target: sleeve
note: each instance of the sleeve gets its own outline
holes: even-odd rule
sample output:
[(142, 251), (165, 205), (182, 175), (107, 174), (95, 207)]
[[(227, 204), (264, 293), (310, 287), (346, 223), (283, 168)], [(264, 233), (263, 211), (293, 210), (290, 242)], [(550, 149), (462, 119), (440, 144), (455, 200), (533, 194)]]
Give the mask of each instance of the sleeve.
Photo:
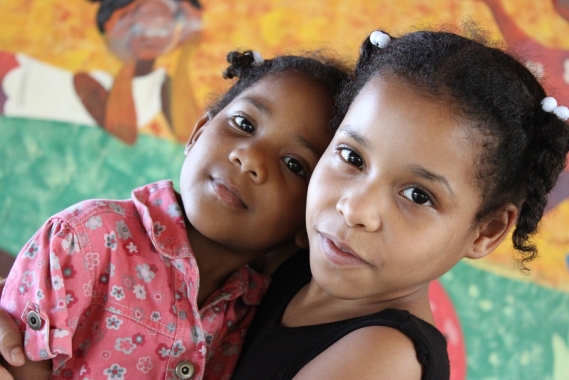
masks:
[(53, 359), (53, 369), (57, 370), (72, 354), (72, 338), (79, 322), (91, 303), (93, 282), (92, 265), (89, 265), (89, 254), (83, 254), (78, 236), (68, 223), (54, 217), (47, 221), (42, 227), (28, 242), (19, 253), (8, 277), (0, 302), (1, 306), (9, 312), (19, 326), (20, 331), (24, 332), (24, 343), (26, 354), (33, 361)]

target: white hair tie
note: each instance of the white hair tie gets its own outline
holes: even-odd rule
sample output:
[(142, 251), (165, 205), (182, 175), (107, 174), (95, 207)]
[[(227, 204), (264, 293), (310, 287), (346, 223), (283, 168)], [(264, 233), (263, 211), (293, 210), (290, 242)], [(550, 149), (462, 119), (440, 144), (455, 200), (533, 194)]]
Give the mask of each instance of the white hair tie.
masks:
[(370, 42), (375, 46), (379, 48), (383, 48), (387, 47), (390, 43), (391, 39), (389, 35), (381, 31), (377, 31), (372, 32), (369, 38)]
[(254, 61), (253, 60), (252, 66), (256, 66), (255, 67), (259, 66), (263, 64), (265, 60), (264, 59), (259, 52), (255, 51), (252, 52), (252, 53)]
[(558, 106), (556, 99), (548, 96), (543, 99), (541, 103), (542, 109), (546, 112), (555, 114), (560, 120), (565, 121), (569, 119), (569, 108), (562, 106)]

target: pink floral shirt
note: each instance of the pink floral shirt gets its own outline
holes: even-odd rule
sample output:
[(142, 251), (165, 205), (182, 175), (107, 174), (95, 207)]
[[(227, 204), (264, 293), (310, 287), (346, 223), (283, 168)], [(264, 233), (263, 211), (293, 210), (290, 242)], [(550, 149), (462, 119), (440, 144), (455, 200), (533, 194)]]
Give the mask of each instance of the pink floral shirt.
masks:
[(53, 360), (52, 379), (229, 379), (238, 357), (245, 332), (268, 285), (268, 278), (245, 267), (232, 274), (221, 288), (212, 295), (201, 310), (197, 307), (197, 294), (199, 287), (199, 273), (185, 230), (183, 215), (170, 181), (162, 181), (132, 191), (132, 199), (119, 201), (93, 200), (82, 202), (50, 218), (22, 249), (10, 274), (1, 299), (2, 307), (9, 311), (25, 333), (25, 351), (31, 360)]

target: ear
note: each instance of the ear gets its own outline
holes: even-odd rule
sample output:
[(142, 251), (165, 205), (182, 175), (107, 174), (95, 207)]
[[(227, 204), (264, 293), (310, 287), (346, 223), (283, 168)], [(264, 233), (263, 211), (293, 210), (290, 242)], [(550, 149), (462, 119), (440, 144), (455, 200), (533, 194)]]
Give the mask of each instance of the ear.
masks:
[(213, 116), (208, 112), (202, 116), (196, 123), (190, 136), (187, 142), (185, 147), (184, 154), (187, 155), (193, 145), (197, 140), (202, 133), (206, 125), (210, 122)]
[(483, 257), (494, 251), (503, 240), (507, 237), (509, 232), (516, 222), (518, 214), (518, 208), (514, 205), (509, 203), (501, 210), (488, 217), (477, 225), (478, 235), (470, 248), (468, 253), (465, 256), (472, 259), (478, 259)]
[(298, 233), (295, 237), (294, 241), (296, 246), (302, 249), (308, 249), (309, 247), (309, 242), (307, 234), (307, 231), (304, 229)]

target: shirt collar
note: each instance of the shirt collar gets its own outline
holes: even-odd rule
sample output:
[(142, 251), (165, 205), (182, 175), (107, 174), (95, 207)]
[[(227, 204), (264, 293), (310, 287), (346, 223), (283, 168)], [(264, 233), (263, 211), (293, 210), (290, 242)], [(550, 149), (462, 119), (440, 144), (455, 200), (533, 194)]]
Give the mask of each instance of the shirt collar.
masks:
[(206, 301), (205, 306), (202, 310), (210, 307), (223, 300), (228, 301), (240, 297), (245, 304), (251, 306), (258, 305), (261, 301), (270, 283), (270, 277), (266, 275), (257, 272), (248, 266), (244, 266), (230, 275), (222, 286)]
[(141, 221), (150, 240), (155, 250), (168, 258), (173, 259), (189, 257), (193, 256), (187, 236), (183, 215), (183, 211), (177, 200), (175, 191), (171, 181), (164, 180), (138, 188), (132, 191), (132, 198), (137, 211), (140, 215)]

